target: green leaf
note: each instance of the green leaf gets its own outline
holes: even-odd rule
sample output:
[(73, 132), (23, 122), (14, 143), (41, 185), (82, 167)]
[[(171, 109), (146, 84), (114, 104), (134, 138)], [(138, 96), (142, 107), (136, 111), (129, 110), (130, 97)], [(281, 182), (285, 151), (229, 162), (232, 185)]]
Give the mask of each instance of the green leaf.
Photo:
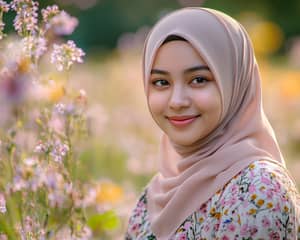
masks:
[(120, 224), (120, 220), (113, 210), (100, 214), (92, 215), (88, 220), (88, 225), (91, 229), (96, 231), (97, 230), (113, 230), (117, 228)]

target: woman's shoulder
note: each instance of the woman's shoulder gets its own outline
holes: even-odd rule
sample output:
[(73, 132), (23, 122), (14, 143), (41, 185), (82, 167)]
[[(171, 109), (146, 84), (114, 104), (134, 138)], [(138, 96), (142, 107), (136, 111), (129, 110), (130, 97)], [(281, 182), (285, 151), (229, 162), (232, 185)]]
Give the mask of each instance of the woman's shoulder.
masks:
[(277, 209), (279, 204), (287, 207), (288, 205), (295, 210), (295, 209), (300, 207), (300, 196), (294, 181), (288, 170), (282, 165), (275, 162), (264, 160), (257, 160), (244, 169), (239, 173), (230, 181), (227, 183), (219, 195), (218, 202), (224, 203), (228, 197), (233, 206), (238, 205), (243, 211), (248, 206), (254, 208), (250, 208), (248, 213), (255, 212), (254, 209), (264, 209), (264, 213), (268, 210), (274, 212), (275, 206), (277, 203)]
[[(206, 236), (208, 239), (218, 237), (226, 239), (235, 239), (235, 236), (243, 236), (244, 238), (259, 237), (265, 239), (276, 239), (276, 237), (293, 237), (298, 230), (300, 217), (299, 214), (299, 195), (295, 185), (286, 168), (278, 164), (263, 160), (257, 160), (241, 171), (208, 201), (187, 218), (185, 222), (178, 228), (177, 234), (184, 234), (187, 236)], [(128, 239), (135, 239), (138, 237), (153, 236), (150, 230), (147, 212), (147, 188), (144, 188), (138, 199), (129, 221), (128, 232)]]
[[(214, 229), (210, 231), (210, 237), (217, 237), (221, 239), (234, 239), (238, 236), (248, 239), (256, 238), (269, 239), (296, 239), (295, 235), (299, 234), (299, 222), (300, 218), (299, 211), (299, 194), (293, 181), (286, 168), (278, 164), (263, 160), (259, 160), (252, 163), (247, 167), (241, 171), (219, 191), (217, 192), (207, 204), (202, 205), (196, 213), (195, 219), (200, 219), (195, 229), (209, 229), (214, 225)], [(202, 236), (204, 231), (201, 231)]]
[(150, 230), (150, 223), (148, 219), (147, 208), (146, 209), (147, 201), (147, 188), (144, 188), (137, 201), (134, 208), (131, 213), (128, 223), (128, 225), (125, 239), (155, 239), (153, 235)]
[[(273, 194), (287, 194), (291, 197), (300, 197), (295, 183), (291, 175), (286, 167), (279, 163), (274, 162), (261, 159), (263, 160), (258, 160), (252, 163), (238, 174), (234, 178), (233, 183), (238, 184), (240, 187), (241, 192), (250, 193), (255, 193), (260, 195), (263, 193), (269, 192), (271, 189)], [(268, 194), (266, 197), (270, 197)]]

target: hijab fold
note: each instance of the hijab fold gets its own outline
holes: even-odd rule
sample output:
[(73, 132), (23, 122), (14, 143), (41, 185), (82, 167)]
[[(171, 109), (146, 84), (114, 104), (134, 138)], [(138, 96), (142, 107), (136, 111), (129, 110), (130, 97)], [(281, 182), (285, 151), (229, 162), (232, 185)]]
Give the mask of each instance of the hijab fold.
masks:
[(215, 78), (219, 89), (222, 101), (222, 112), (220, 121), (217, 128), (204, 138), (197, 141), (189, 146), (181, 146), (171, 141), (166, 134), (162, 135), (159, 152), (159, 173), (152, 178), (148, 186), (147, 197), (147, 207), (152, 231), (159, 240), (168, 240), (189, 215), (198, 209), (229, 181), (243, 169), (253, 162), (262, 159), (285, 166), (284, 161), (281, 154), (272, 128), (265, 115), (262, 107), (260, 79), (259, 71), (250, 40), (244, 28), (236, 21), (222, 12), (206, 8), (183, 8), (165, 16), (152, 28), (145, 42), (143, 58), (143, 74), (145, 91), (147, 98), (150, 72), (158, 49), (166, 38), (171, 35), (177, 35), (186, 39), (204, 59)]

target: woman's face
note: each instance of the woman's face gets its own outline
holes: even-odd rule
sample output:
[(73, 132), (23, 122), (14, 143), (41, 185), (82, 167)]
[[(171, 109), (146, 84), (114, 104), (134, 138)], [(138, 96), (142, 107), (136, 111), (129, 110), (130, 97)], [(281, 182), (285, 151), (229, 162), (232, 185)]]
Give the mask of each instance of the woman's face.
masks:
[(188, 42), (182, 41), (171, 41), (161, 46), (158, 50), (151, 71), (149, 82), (148, 102), (150, 110), (154, 119), (162, 130), (167, 134), (171, 141), (181, 145), (187, 146), (208, 135), (212, 130), (216, 128), (219, 122), (221, 114), (221, 96), (216, 82), (212, 73), (205, 62), (197, 51)]

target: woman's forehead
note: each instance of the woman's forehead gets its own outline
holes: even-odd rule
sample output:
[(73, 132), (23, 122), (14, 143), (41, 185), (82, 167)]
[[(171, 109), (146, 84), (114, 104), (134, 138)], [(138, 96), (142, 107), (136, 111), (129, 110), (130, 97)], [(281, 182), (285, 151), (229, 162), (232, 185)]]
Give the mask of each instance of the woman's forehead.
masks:
[(175, 40), (176, 41), (171, 41), (167, 43), (160, 46), (157, 51), (154, 57), (154, 60), (152, 65), (152, 69), (158, 67), (165, 67), (172, 66), (176, 68), (176, 66), (182, 66), (186, 65), (186, 68), (193, 66), (206, 65), (208, 64), (205, 61), (201, 56), (201, 55), (189, 42), (185, 41)]

